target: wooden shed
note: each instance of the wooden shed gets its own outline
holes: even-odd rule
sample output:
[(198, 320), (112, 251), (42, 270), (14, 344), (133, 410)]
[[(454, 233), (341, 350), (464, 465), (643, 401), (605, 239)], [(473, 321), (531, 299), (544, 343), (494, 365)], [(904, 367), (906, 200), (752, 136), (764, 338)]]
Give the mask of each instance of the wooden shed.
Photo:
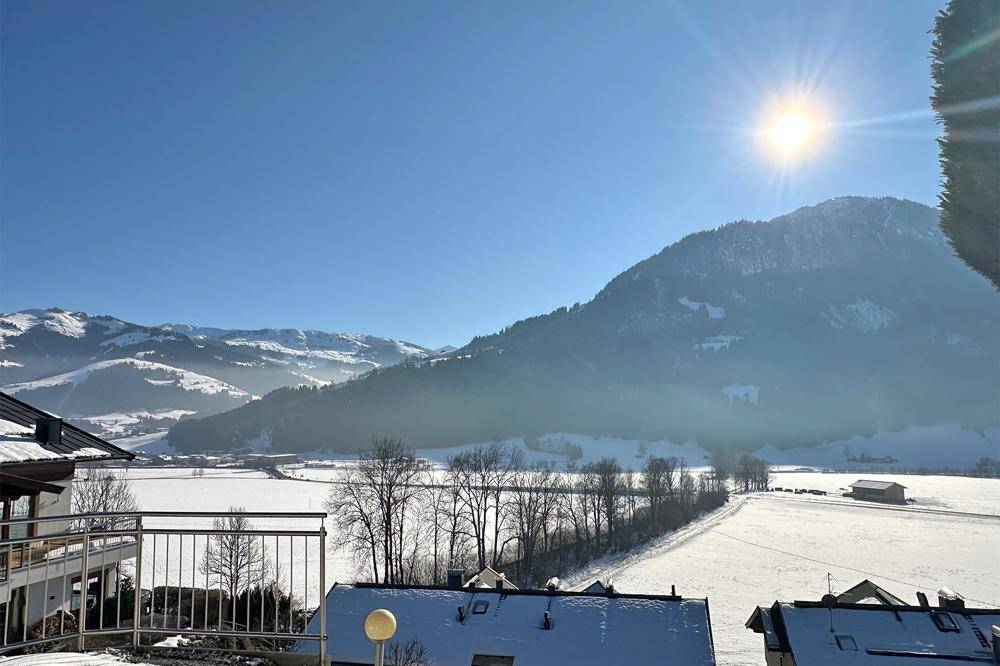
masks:
[(860, 480), (850, 485), (851, 489), (850, 496), (859, 499), (902, 504), (906, 502), (905, 495), (905, 487), (899, 483), (890, 481)]

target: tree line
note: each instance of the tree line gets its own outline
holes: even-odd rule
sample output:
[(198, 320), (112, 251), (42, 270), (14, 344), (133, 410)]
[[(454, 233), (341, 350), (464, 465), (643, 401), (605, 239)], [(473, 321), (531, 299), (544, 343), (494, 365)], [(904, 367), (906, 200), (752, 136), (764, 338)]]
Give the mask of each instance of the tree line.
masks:
[[(616, 459), (608, 457), (582, 465), (571, 463), (561, 472), (550, 463), (526, 464), (521, 448), (497, 440), (453, 455), (442, 468), (433, 468), (398, 438), (374, 439), (341, 480), (331, 487), (326, 508), (335, 521), (334, 541), (354, 554), (360, 575), (373, 582), (387, 584), (443, 584), (449, 568), (456, 567), (470, 573), (488, 567), (509, 573), (522, 585), (540, 585), (555, 574), (580, 565), (604, 553), (624, 549), (686, 523), (699, 514), (726, 503), (730, 478), (738, 478), (737, 487), (742, 487), (743, 467), (736, 476), (720, 468), (693, 475), (680, 458), (647, 456), (640, 471), (625, 470)], [(765, 482), (755, 465), (751, 490)]]

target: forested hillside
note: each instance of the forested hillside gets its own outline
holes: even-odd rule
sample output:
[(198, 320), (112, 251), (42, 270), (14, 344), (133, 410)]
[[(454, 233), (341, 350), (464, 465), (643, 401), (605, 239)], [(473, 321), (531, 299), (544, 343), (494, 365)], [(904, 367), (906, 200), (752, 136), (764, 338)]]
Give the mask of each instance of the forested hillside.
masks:
[(997, 413), (988, 396), (997, 394), (998, 375), (981, 371), (1000, 347), (1000, 298), (985, 280), (955, 260), (937, 225), (936, 211), (920, 204), (888, 198), (846, 197), (805, 208), (767, 222), (740, 221), (686, 237), (612, 279), (592, 301), (519, 322), (498, 333), (480, 337), (446, 357), (383, 368), (338, 387), (282, 389), (230, 412), (177, 424), (169, 435), (172, 445), (183, 450), (242, 446), (254, 439), (278, 450), (355, 452), (374, 436), (397, 436), (418, 447), (443, 446), (495, 438), (565, 432), (684, 442), (692, 437), (706, 447), (796, 446), (918, 425), (958, 422), (973, 428), (997, 424)]

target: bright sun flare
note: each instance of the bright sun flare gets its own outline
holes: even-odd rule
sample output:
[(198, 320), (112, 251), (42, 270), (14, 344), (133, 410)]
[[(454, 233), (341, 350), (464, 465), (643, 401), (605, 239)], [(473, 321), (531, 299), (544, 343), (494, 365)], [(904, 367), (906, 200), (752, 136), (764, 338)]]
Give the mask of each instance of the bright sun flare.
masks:
[(768, 131), (768, 135), (772, 143), (787, 156), (796, 152), (809, 142), (815, 132), (815, 126), (813, 122), (807, 115), (797, 112), (791, 112), (780, 115)]

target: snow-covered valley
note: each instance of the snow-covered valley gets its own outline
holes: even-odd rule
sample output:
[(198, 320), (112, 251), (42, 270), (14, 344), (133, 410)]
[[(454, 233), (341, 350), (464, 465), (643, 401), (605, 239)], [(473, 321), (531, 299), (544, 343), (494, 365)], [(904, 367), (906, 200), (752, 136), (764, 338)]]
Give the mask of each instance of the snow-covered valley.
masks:
[[(1000, 605), (1000, 517), (996, 516), (1000, 502), (1000, 481), (959, 477), (902, 475), (878, 477), (902, 482), (915, 503), (907, 508), (859, 502), (834, 495), (816, 497), (772, 492), (734, 497), (727, 506), (681, 529), (627, 553), (608, 556), (577, 572), (551, 572), (575, 587), (610, 577), (621, 592), (668, 593), (672, 584), (682, 596), (709, 597), (718, 663), (733, 666), (763, 663), (761, 638), (742, 627), (754, 608), (781, 599), (817, 599), (827, 591), (827, 573), (832, 574), (835, 593), (867, 577), (905, 599), (913, 600), (918, 588), (930, 594), (945, 585), (960, 591), (972, 606)], [(189, 468), (129, 468), (127, 473), (143, 508), (154, 510), (224, 510), (235, 504), (253, 511), (322, 511), (330, 483), (341, 473), (338, 468), (306, 469), (295, 467), (287, 471), (313, 480), (274, 480), (257, 471), (204, 469), (204, 476), (194, 476)], [(856, 473), (783, 472), (776, 475), (775, 485), (819, 489), (834, 493), (858, 478)], [(327, 552), (328, 583), (354, 581), (354, 564), (349, 552)], [(309, 554), (311, 567), (318, 564), (319, 552)], [(317, 599), (318, 590), (310, 590), (310, 599)]]

